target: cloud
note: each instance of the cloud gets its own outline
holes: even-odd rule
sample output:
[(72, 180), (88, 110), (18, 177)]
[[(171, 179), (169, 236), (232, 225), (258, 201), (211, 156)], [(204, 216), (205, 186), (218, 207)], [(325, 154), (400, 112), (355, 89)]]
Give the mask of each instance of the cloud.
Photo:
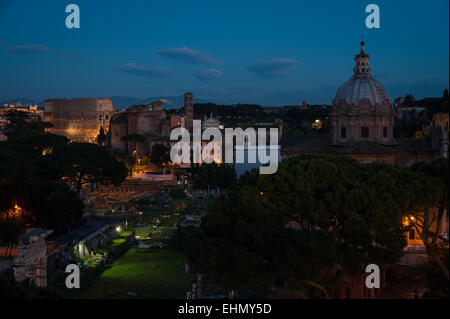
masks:
[(207, 82), (218, 79), (221, 77), (221, 72), (216, 69), (212, 68), (211, 68), (195, 73), (194, 76), (199, 80), (203, 82)]
[(217, 60), (212, 57), (211, 54), (204, 52), (200, 52), (196, 50), (185, 47), (180, 47), (182, 48), (177, 48), (157, 51), (156, 53), (166, 58), (175, 60), (179, 60), (188, 63), (199, 64), (212, 65), (210, 66), (220, 65), (220, 61)]
[(289, 75), (289, 70), (299, 64), (299, 62), (295, 60), (289, 59), (284, 59), (278, 58), (280, 59), (275, 59), (264, 61), (250, 66), (247, 68), (261, 78), (270, 78), (283, 77)]
[(171, 77), (172, 73), (167, 69), (158, 67), (150, 67), (138, 65), (134, 63), (129, 63), (118, 67), (118, 70), (124, 73), (136, 75), (151, 78), (160, 78)]
[(0, 46), (6, 45), (8, 43), (5, 41), (0, 40)]
[(21, 45), (9, 47), (6, 49), (10, 52), (14, 54), (25, 53), (40, 53), (47, 52), (51, 51), (51, 49), (44, 45), (36, 44), (29, 44), (27, 45)]

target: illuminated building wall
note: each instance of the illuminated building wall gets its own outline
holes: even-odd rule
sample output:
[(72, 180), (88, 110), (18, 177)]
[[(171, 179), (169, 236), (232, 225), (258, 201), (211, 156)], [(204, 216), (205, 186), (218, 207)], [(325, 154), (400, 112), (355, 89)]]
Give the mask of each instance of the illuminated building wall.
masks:
[(101, 126), (103, 127), (106, 133), (109, 129), (110, 118), (116, 111), (111, 100), (107, 98), (79, 98), (77, 99), (53, 99), (45, 100), (45, 105), (44, 116), (45, 120), (51, 122), (54, 126), (48, 131), (58, 134), (66, 136), (72, 141), (85, 142), (94, 142), (98, 134)]
[[(121, 153), (124, 153), (136, 151), (140, 157), (141, 156), (151, 151), (151, 141), (163, 136), (170, 136), (169, 125), (167, 121), (166, 111), (161, 109), (160, 104), (156, 102), (153, 102), (151, 110), (148, 105), (136, 105), (130, 106), (127, 110), (119, 112), (112, 117), (111, 124), (111, 148)], [(144, 143), (127, 143), (122, 141), (122, 137), (131, 134), (138, 134), (144, 136), (146, 140)]]

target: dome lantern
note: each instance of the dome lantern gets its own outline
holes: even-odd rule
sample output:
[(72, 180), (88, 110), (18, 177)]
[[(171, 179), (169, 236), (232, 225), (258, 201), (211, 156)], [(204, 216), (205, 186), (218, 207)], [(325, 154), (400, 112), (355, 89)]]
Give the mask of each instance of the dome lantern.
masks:
[(363, 41), (359, 44), (361, 45), (361, 49), (360, 53), (355, 56), (356, 66), (355, 64), (354, 70), (354, 74), (359, 77), (370, 76), (370, 73), (371, 69), (369, 65), (370, 56), (369, 55), (365, 53), (365, 42)]

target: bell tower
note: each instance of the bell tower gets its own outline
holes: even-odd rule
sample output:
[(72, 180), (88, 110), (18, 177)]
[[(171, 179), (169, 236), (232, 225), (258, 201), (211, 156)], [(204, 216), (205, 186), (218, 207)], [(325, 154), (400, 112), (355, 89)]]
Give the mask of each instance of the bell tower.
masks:
[(185, 127), (188, 131), (192, 132), (193, 124), (193, 94), (189, 92), (188, 92), (184, 94), (184, 101), (185, 121)]

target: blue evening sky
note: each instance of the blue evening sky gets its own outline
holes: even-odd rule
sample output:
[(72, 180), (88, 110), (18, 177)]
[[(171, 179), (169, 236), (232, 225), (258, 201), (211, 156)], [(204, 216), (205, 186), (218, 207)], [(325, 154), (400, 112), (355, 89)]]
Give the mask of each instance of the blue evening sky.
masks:
[[(411, 93), (417, 97), (440, 96), (449, 83), (449, 0), (401, 0), (391, 1), (369, 0), (253, 1), (139, 0), (117, 1), (95, 0), (45, 0), (39, 1), (17, 0), (0, 0), (0, 101), (20, 97), (40, 100), (52, 98), (131, 96), (141, 98), (155, 96), (177, 96), (189, 90), (199, 97), (220, 103), (259, 103), (263, 105), (296, 105), (305, 100), (309, 103), (330, 103), (340, 85), (352, 75), (354, 54), (358, 53), (362, 32), (366, 43), (366, 52), (371, 54), (372, 75), (384, 84), (392, 98)], [(381, 13), (381, 29), (367, 29), (365, 25), (365, 7), (372, 2), (380, 6)], [(71, 3), (79, 4), (81, 12), (81, 29), (67, 29), (65, 7)]]

